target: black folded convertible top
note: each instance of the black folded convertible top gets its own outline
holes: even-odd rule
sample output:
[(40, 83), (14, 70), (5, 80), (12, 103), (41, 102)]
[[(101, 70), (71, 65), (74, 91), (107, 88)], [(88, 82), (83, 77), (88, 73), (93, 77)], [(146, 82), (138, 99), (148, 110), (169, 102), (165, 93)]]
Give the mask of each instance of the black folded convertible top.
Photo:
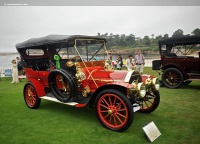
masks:
[(19, 43), (16, 44), (16, 48), (18, 49), (22, 48), (31, 47), (51, 44), (57, 43), (66, 42), (76, 39), (94, 39), (107, 41), (103, 38), (92, 36), (75, 35), (49, 35), (47, 36), (36, 38), (32, 38), (26, 41)]
[(200, 36), (182, 36), (180, 37), (173, 37), (166, 39), (158, 41), (159, 45), (163, 45), (174, 44), (178, 45), (185, 44), (185, 45), (188, 44), (200, 44)]

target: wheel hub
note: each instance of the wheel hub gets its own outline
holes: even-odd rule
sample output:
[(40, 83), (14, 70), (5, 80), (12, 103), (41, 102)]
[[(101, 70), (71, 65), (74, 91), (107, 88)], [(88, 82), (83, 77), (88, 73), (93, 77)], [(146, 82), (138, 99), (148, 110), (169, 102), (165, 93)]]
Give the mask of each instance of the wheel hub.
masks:
[(115, 114), (117, 111), (116, 107), (111, 106), (108, 111), (108, 114)]
[(108, 114), (112, 114), (113, 113), (112, 110), (109, 109), (108, 112)]

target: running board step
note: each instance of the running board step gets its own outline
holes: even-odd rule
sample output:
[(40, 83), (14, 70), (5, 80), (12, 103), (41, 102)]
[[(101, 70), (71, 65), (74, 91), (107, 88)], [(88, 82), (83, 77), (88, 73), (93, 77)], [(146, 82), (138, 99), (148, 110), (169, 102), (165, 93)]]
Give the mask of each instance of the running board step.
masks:
[(65, 104), (66, 105), (75, 106), (80, 103), (74, 102), (69, 102), (65, 103), (60, 101), (53, 97), (45, 96), (43, 96), (39, 98), (52, 101), (59, 103)]
[(190, 76), (194, 76), (192, 75), (199, 76), (200, 76), (200, 75), (199, 71), (198, 73), (186, 73)]
[(133, 112), (139, 111), (140, 109), (140, 105), (136, 103), (134, 103), (133, 106)]

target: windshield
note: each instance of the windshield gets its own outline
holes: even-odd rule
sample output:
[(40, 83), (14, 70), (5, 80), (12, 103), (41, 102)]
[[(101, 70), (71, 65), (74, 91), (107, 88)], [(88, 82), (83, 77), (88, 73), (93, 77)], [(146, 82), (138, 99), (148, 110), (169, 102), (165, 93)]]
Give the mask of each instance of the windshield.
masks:
[[(90, 39), (86, 39), (82, 40), (78, 39), (79, 40), (75, 40), (75, 45), (74, 47), (70, 47), (64, 46), (60, 48), (57, 48), (56, 50), (59, 55), (61, 59), (81, 59), (81, 61), (90, 61), (103, 60), (107, 58), (107, 51), (104, 45), (105, 45), (104, 41), (102, 40)], [(76, 42), (78, 43), (76, 46)]]
[(175, 56), (189, 56), (198, 57), (198, 53), (200, 50), (200, 44), (189, 44), (187, 45), (162, 45), (161, 48), (161, 53), (166, 55)]

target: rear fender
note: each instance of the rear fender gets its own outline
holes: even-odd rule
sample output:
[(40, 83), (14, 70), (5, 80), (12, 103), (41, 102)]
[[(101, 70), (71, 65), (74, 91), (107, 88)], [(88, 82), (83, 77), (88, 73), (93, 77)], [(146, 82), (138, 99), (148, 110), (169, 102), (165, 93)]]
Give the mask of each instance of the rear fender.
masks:
[(29, 78), (29, 80), (34, 86), (36, 90), (38, 97), (41, 97), (45, 95), (45, 89), (43, 88), (45, 88), (43, 84), (39, 81), (38, 80), (33, 78)]
[(161, 66), (161, 60), (153, 60), (152, 63), (152, 70), (160, 70)]

